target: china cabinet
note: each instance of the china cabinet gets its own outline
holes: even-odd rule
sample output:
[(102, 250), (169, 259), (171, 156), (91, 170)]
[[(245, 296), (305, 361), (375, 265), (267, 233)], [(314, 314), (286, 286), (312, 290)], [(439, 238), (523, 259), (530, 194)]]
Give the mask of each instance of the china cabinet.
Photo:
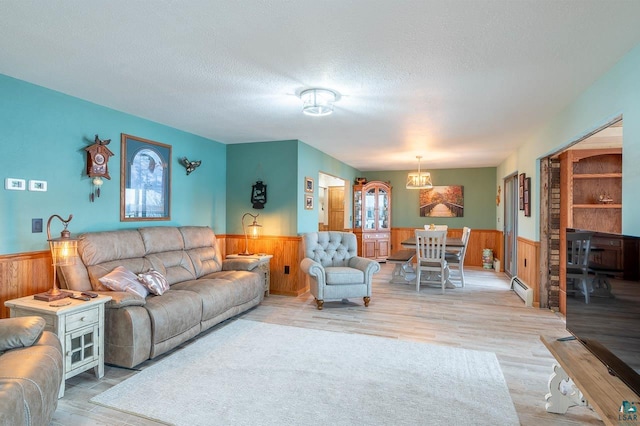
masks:
[(353, 191), (354, 197), (354, 230), (358, 243), (358, 255), (364, 257), (381, 261), (386, 260), (390, 253), (391, 205), (391, 187), (389, 183), (380, 181), (372, 181), (366, 183), (354, 185)]

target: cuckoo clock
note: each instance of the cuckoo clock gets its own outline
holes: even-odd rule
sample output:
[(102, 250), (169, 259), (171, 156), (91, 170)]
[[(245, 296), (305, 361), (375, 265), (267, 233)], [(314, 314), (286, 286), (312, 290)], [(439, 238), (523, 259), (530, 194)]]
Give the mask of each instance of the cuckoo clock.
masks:
[(94, 144), (93, 144), (85, 148), (87, 155), (87, 175), (92, 178), (92, 184), (93, 188), (90, 197), (90, 201), (94, 201), (95, 197), (100, 197), (100, 188), (103, 182), (102, 177), (111, 180), (108, 169), (108, 161), (110, 157), (114, 155), (106, 146), (110, 143), (110, 139), (102, 140), (96, 134)]

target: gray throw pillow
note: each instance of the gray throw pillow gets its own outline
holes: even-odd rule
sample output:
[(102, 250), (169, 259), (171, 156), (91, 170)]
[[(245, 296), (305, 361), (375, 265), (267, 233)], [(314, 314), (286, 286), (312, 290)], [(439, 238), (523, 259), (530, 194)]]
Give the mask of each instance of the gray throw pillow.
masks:
[(148, 291), (138, 280), (136, 275), (132, 272), (121, 266), (118, 266), (109, 273), (98, 279), (102, 284), (111, 290), (116, 291), (123, 291), (131, 293), (144, 298), (148, 295)]
[(152, 293), (159, 296), (169, 289), (170, 287), (165, 277), (159, 272), (155, 270), (151, 269), (146, 273), (138, 274), (138, 278), (141, 283)]

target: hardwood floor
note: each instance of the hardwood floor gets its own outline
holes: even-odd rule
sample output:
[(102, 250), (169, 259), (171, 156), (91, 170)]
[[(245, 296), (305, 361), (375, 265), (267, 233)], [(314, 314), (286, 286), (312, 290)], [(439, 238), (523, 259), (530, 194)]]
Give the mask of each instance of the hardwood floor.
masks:
[[(326, 302), (322, 311), (317, 310), (312, 296), (306, 294), (299, 297), (268, 296), (261, 305), (239, 317), (244, 319), (309, 328), (371, 335), (495, 352), (501, 365), (515, 407), (522, 425), (571, 425), (602, 424), (596, 413), (587, 407), (572, 407), (566, 415), (548, 414), (544, 408), (548, 382), (554, 360), (539, 339), (539, 334), (567, 336), (562, 316), (551, 311), (525, 307), (523, 303), (509, 288), (509, 281), (504, 275), (481, 269), (465, 269), (466, 287), (449, 290), (443, 296), (438, 288), (423, 287), (417, 294), (413, 284), (389, 284), (393, 265), (382, 264), (382, 271), (375, 276), (373, 296), (369, 307), (365, 309), (360, 298), (347, 302)], [(155, 425), (159, 423), (92, 404), (89, 399), (137, 372), (106, 365), (104, 379), (98, 380), (89, 371), (67, 381), (67, 390), (54, 416), (52, 425)], [(143, 369), (159, 360), (143, 363), (139, 368)], [(472, 425), (473, 413), (464, 413), (470, 420)]]

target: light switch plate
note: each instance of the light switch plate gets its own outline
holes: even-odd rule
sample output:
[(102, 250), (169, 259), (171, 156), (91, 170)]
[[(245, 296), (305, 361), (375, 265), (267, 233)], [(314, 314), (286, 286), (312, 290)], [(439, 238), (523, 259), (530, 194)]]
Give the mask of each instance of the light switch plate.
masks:
[(26, 189), (26, 183), (25, 179), (10, 178), (6, 178), (5, 181), (5, 189), (10, 190), (18, 190), (22, 191)]
[(46, 192), (47, 190), (47, 183), (46, 181), (36, 180), (29, 180), (29, 191), (35, 191)]

